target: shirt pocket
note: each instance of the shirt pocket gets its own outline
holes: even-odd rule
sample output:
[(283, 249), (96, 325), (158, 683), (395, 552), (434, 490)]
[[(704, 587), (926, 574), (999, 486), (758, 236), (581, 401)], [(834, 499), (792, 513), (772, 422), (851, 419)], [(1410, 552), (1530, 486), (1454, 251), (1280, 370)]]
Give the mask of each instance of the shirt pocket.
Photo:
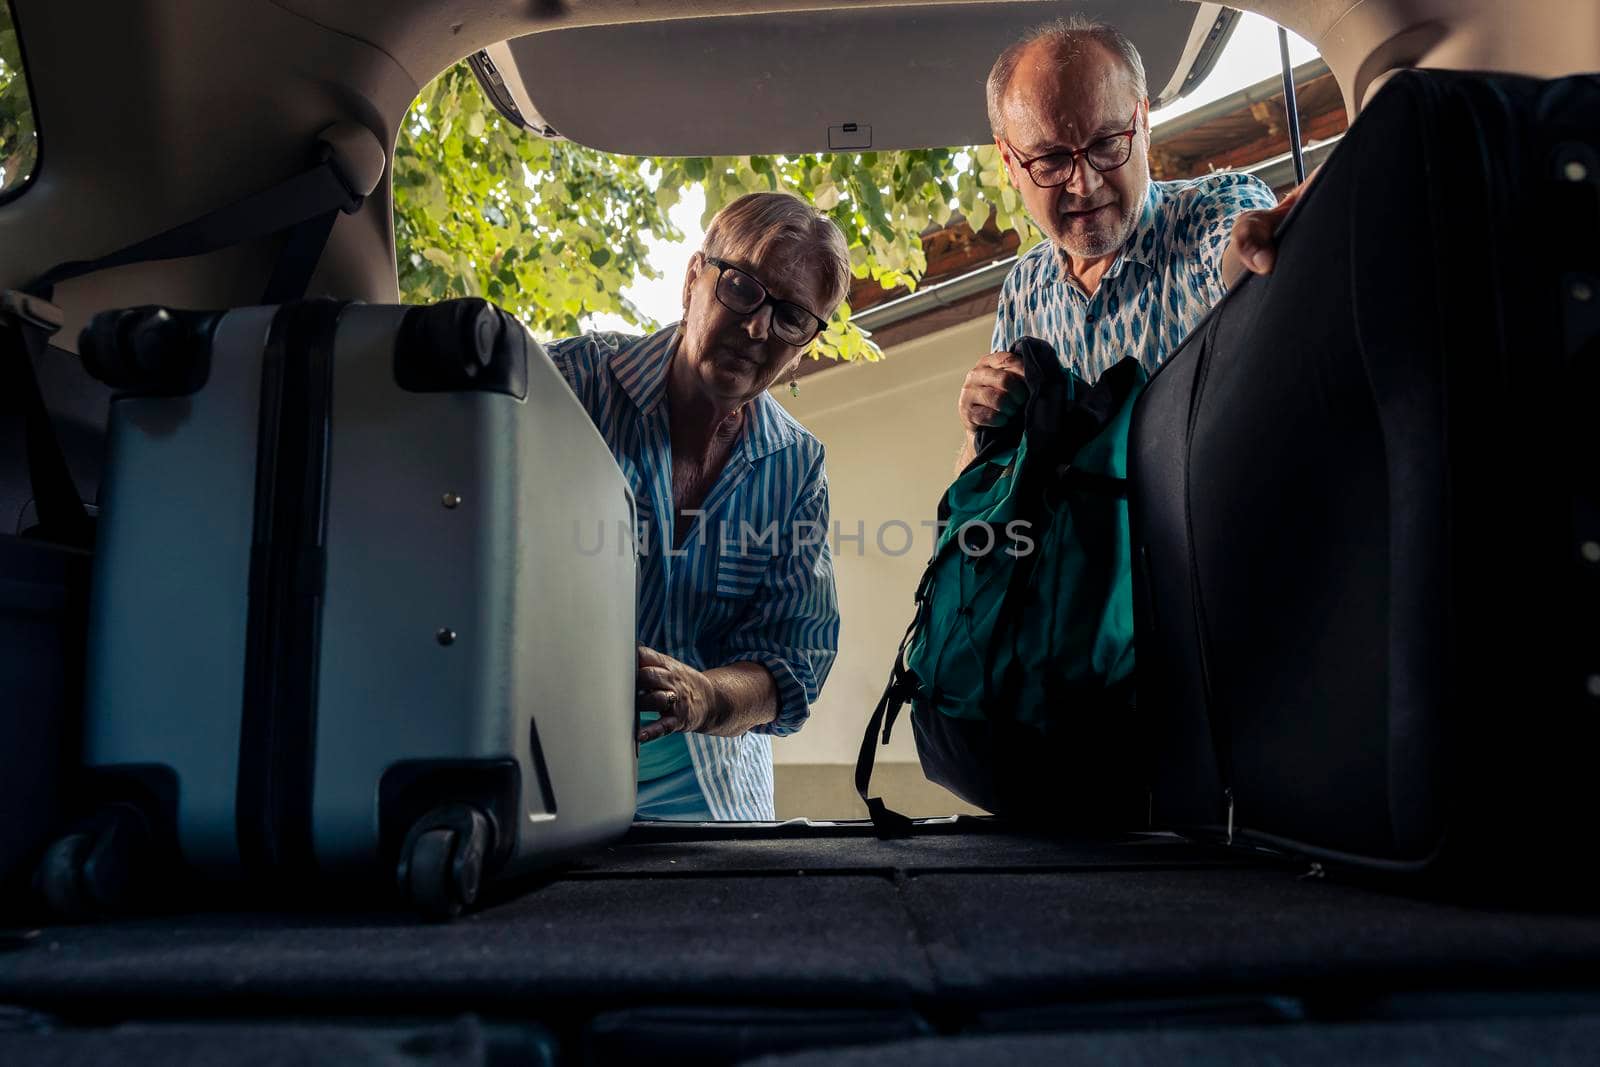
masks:
[(716, 592), (719, 597), (737, 599), (748, 599), (754, 596), (773, 561), (772, 553), (759, 547), (723, 546), (719, 554), (716, 567)]

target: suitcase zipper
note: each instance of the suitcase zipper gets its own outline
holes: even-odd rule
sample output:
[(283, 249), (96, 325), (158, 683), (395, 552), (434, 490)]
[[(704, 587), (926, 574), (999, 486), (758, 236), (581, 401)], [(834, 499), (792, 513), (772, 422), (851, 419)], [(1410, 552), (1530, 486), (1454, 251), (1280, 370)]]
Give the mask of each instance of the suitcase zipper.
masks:
[(235, 810), (235, 828), (241, 867), (250, 871), (269, 865), (272, 824), (267, 814), (268, 785), (265, 772), (270, 763), (263, 747), (271, 743), (272, 590), (276, 583), (277, 562), (271, 555), (274, 506), (278, 476), (285, 351), (282, 335), (284, 315), (281, 310), (275, 315), (263, 353), (258, 418), (253, 526), (247, 601), (247, 636)]
[(256, 494), (247, 625), (247, 655), (235, 821), (241, 861), (247, 872), (259, 876), (305, 871), (311, 866), (311, 800), (315, 750), (317, 681), (323, 563), (327, 451), (331, 414), (331, 345), (341, 303), (321, 301), (284, 306), (274, 319), (263, 360)]

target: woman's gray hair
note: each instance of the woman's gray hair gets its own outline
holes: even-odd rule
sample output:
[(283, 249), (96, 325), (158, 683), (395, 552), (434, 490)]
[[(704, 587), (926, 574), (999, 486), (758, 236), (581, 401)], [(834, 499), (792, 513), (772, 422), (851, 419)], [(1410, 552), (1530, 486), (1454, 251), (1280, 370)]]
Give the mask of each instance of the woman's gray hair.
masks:
[(1078, 56), (1082, 41), (1097, 42), (1120, 60), (1130, 77), (1138, 99), (1145, 99), (1147, 95), (1146, 76), (1141, 56), (1131, 40), (1112, 25), (1081, 14), (1075, 13), (1039, 27), (1003, 51), (993, 66), (986, 82), (987, 109), (992, 132), (996, 138), (1004, 138), (1002, 109), (1005, 95), (1022, 55), (1033, 44), (1045, 42), (1053, 46), (1064, 66)]
[(710, 222), (701, 248), (705, 255), (728, 260), (741, 260), (753, 264), (775, 256), (815, 271), (823, 284), (824, 308), (818, 310), (827, 319), (847, 294), (851, 273), (850, 257), (844, 234), (834, 222), (802, 198), (786, 192), (747, 193), (722, 208)]

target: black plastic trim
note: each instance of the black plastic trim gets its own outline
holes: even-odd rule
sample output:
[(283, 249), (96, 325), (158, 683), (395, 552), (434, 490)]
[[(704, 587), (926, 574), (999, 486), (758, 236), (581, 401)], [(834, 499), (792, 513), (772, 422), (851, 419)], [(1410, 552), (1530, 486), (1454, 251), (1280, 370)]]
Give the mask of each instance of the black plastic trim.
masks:
[(1206, 42), (1198, 52), (1175, 97), (1163, 103), (1169, 104), (1186, 96), (1200, 85), (1210, 76), (1237, 26), (1242, 13), (1225, 6), (1219, 13)]
[(508, 91), (504, 87), (504, 80), (485, 50), (481, 50), (468, 57), (467, 61), (485, 94), (498, 112), (518, 128), (538, 132), (525, 120)]
[(551, 815), (557, 814), (557, 803), (537, 727), (537, 716), (529, 719), (529, 731), (531, 768), (537, 780), (545, 813)]

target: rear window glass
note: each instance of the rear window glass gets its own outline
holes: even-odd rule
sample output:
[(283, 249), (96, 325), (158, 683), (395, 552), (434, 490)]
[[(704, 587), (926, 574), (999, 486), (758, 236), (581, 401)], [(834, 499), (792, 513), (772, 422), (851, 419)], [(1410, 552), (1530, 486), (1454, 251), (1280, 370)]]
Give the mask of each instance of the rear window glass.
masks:
[(0, 0), (0, 200), (15, 195), (26, 187), (36, 168), (39, 150), (37, 132), (21, 55), (20, 42), (9, 5)]

